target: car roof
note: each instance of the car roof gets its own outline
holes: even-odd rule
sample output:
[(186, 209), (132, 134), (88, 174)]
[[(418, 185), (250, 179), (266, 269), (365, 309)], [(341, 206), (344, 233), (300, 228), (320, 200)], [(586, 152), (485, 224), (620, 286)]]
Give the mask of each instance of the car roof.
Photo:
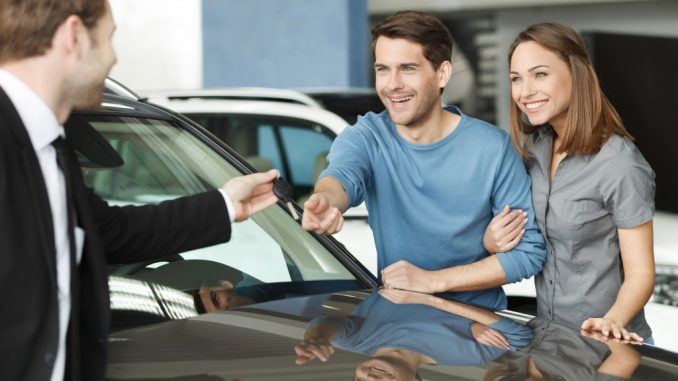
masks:
[(251, 100), (289, 103), (306, 105), (311, 107), (322, 108), (320, 104), (312, 98), (298, 91), (287, 89), (259, 87), (226, 87), (224, 88), (163, 90), (147, 92), (143, 96), (152, 102), (156, 102), (161, 99), (174, 100), (186, 100), (190, 99), (213, 100)]
[(371, 87), (300, 87), (293, 89), (305, 94), (306, 94), (312, 97), (316, 95), (377, 95), (375, 88)]
[(127, 87), (121, 83), (112, 78), (106, 77), (104, 85), (104, 94), (118, 95), (119, 96), (137, 100), (139, 99), (139, 96)]
[(324, 109), (297, 104), (249, 100), (206, 100), (200, 99), (172, 100), (156, 98), (149, 98), (149, 101), (171, 109), (182, 114), (200, 114), (204, 113), (215, 114), (263, 115), (300, 119), (323, 125), (331, 130), (337, 135), (349, 125), (344, 119), (333, 113)]

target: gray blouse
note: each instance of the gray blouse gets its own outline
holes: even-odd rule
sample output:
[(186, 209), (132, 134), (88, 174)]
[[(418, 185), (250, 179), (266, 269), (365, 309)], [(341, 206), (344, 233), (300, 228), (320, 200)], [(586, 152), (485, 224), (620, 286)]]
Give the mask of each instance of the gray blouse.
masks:
[[(559, 165), (552, 182), (548, 181), (554, 132), (550, 126), (543, 126), (529, 137), (526, 147), (533, 157), (526, 165), (532, 179), (532, 194), (537, 223), (545, 238), (548, 253), (543, 271), (535, 277), (538, 306), (538, 316), (579, 327), (589, 317), (603, 317), (613, 304), (623, 281), (623, 273), (617, 229), (637, 227), (653, 218), (655, 185), (653, 171), (642, 155), (631, 141), (615, 134), (605, 143), (597, 154), (566, 156)], [(652, 335), (642, 310), (626, 328), (646, 338)]]

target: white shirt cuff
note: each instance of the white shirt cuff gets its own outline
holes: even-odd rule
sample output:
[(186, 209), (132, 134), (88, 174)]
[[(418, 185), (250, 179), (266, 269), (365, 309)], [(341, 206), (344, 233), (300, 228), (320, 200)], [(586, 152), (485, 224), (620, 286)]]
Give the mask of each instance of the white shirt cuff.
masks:
[(235, 212), (233, 203), (228, 194), (223, 190), (222, 189), (218, 189), (219, 191), (222, 195), (226, 204), (226, 205), (228, 212), (229, 220), (232, 224), (233, 223), (235, 219)]

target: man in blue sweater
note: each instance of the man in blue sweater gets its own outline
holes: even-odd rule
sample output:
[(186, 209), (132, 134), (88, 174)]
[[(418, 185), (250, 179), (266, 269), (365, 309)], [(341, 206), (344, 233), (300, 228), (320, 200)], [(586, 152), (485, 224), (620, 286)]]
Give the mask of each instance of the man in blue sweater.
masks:
[[(365, 200), (377, 247), (380, 276), (385, 287), (430, 293), (454, 292), (457, 299), (490, 308), (501, 309), (506, 308), (506, 298), (500, 286), (532, 276), (541, 270), (545, 257), (544, 242), (534, 220), (529, 177), (506, 132), (492, 125), (465, 115), (456, 106), (441, 108), (441, 94), (451, 75), (452, 38), (448, 30), (437, 18), (423, 12), (406, 11), (393, 14), (372, 30), (372, 46), (375, 58), (376, 89), (387, 110), (379, 114), (368, 113), (336, 138), (329, 155), (329, 167), (321, 174), (314, 193), (304, 205), (303, 228), (321, 234), (334, 234), (342, 228), (344, 210)], [(483, 233), (494, 216), (507, 205), (525, 212), (525, 228), (519, 244), (509, 252), (490, 255), (483, 247)]]

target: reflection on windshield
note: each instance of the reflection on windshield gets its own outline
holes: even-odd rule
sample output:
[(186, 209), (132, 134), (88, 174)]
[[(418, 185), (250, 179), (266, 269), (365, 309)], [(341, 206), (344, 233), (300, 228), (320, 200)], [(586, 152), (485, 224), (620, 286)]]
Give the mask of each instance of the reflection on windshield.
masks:
[[(195, 304), (194, 312), (221, 310), (262, 300), (272, 300), (296, 294), (298, 286), (305, 282), (328, 281), (346, 281), (355, 285), (355, 277), (322, 244), (290, 217), (286, 209), (272, 206), (243, 222), (232, 225), (232, 237), (229, 242), (182, 253), (168, 253), (164, 260), (111, 266), (110, 276), (160, 285), (189, 294)], [(80, 153), (84, 178), (87, 185), (110, 204), (118, 206), (150, 204), (212, 190), (223, 185), (225, 181), (242, 174), (234, 165), (179, 122), (142, 117), (118, 116), (75, 115), (67, 122), (71, 129), (97, 131), (109, 145), (107, 155), (93, 149)], [(167, 318), (176, 318), (168, 312), (176, 308), (152, 301), (147, 307), (161, 312)], [(157, 288), (151, 287), (148, 295), (158, 298)], [(253, 294), (245, 294), (245, 286), (258, 291)], [(220, 282), (221, 290), (206, 282)], [(103, 162), (116, 162), (115, 166), (105, 166)], [(281, 284), (296, 285), (282, 289)], [(183, 310), (178, 316), (186, 316), (187, 311)], [(110, 285), (113, 291), (120, 283)], [(111, 156), (116, 156), (117, 161), (109, 160)], [(123, 300), (130, 300), (131, 295), (127, 295)], [(265, 284), (276, 285), (267, 288)]]

